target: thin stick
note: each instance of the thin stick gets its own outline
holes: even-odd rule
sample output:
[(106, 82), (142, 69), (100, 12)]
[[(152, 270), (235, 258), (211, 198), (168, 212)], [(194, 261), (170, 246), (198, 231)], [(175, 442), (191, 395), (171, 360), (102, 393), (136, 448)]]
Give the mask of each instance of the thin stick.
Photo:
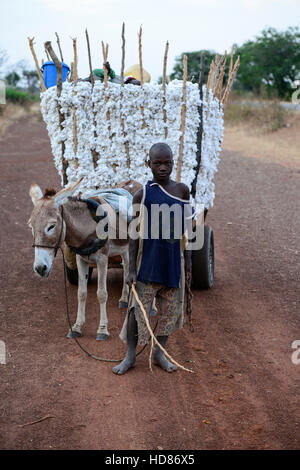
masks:
[(168, 134), (168, 129), (166, 125), (167, 121), (167, 115), (165, 105), (166, 107), (166, 76), (167, 62), (167, 58), (169, 45), (168, 40), (166, 43), (164, 57), (163, 65), (163, 69), (162, 86), (164, 95), (163, 98), (163, 118), (165, 125), (165, 130), (164, 128), (165, 134), (165, 138), (167, 138)]
[(213, 91), (214, 96), (216, 96), (220, 101), (221, 97), (223, 84), (224, 75), (225, 73), (226, 59), (227, 55), (227, 51), (225, 49), (225, 52), (222, 58), (221, 62), (221, 66), (219, 75), (217, 83)]
[[(48, 52), (54, 63), (56, 67), (57, 75), (57, 97), (59, 98), (61, 96), (62, 86), (62, 64), (58, 59), (53, 49), (50, 41), (45, 42), (45, 48)], [(62, 148), (62, 165), (63, 185), (66, 186), (68, 182), (67, 173), (66, 173), (68, 166), (68, 161), (64, 158), (65, 148), (65, 142), (63, 141), (61, 142)], [(58, 99), (58, 109), (59, 121), (60, 130), (63, 131), (63, 126), (62, 124), (64, 120), (64, 115), (61, 110), (61, 105)]]
[(224, 92), (223, 96), (221, 100), (222, 104), (225, 105), (227, 101), (232, 85), (239, 66), (240, 61), (240, 57), (239, 55), (235, 63), (232, 71), (228, 79), (227, 85)]
[[(90, 47), (89, 37), (87, 29), (85, 31), (86, 35), (89, 63), (90, 73), (90, 77), (92, 88), (92, 92), (93, 92), (95, 81), (92, 66), (91, 56)], [(95, 169), (97, 167), (97, 163), (99, 158), (99, 153), (95, 150), (97, 149), (92, 149), (93, 164)], [(94, 118), (94, 124), (93, 122), (94, 128), (94, 136), (96, 140), (98, 136), (95, 129), (96, 129), (96, 111), (93, 110)]]
[[(77, 93), (75, 88), (77, 84), (78, 77), (77, 64), (77, 40), (75, 37), (73, 40), (72, 38), (73, 44), (73, 52), (74, 56), (73, 65), (73, 94), (75, 97)], [(77, 154), (78, 143), (77, 132), (77, 115), (76, 117), (77, 108), (78, 107), (74, 106), (73, 113), (73, 135), (74, 151), (75, 157)], [(75, 163), (77, 169), (78, 167), (78, 158), (76, 158)]]
[(183, 154), (184, 140), (185, 123), (186, 113), (186, 93), (187, 71), (187, 55), (184, 55), (183, 60), (183, 83), (182, 96), (181, 119), (181, 124), (180, 129), (181, 133), (180, 138), (179, 153), (177, 165), (176, 181), (180, 182), (181, 178), (181, 174)]
[(197, 181), (201, 163), (202, 151), (203, 124), (203, 92), (204, 72), (204, 68), (205, 54), (206, 53), (202, 52), (200, 62), (200, 71), (199, 75), (198, 84), (200, 99), (200, 106), (198, 106), (199, 120), (199, 125), (197, 133), (197, 148), (196, 159), (197, 163), (195, 167), (194, 166), (195, 176), (191, 186), (191, 194), (194, 199), (196, 194)]
[(56, 67), (57, 73), (57, 96), (60, 97), (62, 89), (62, 65), (60, 61), (58, 59), (53, 49), (50, 41), (48, 41), (45, 43), (45, 47), (53, 61)]
[[(108, 82), (108, 71), (106, 65), (105, 65), (107, 61), (108, 55), (108, 49), (109, 47), (107, 43), (105, 48), (104, 45), (103, 40), (102, 42), (103, 64), (104, 70), (104, 89), (107, 90)], [(110, 131), (111, 133), (110, 118), (110, 113), (109, 109), (107, 109), (106, 116), (108, 124), (109, 137), (111, 138)], [(105, 99), (106, 103), (109, 101), (109, 97), (106, 93), (105, 95)], [(116, 167), (113, 167), (114, 171), (116, 171), (115, 168)]]
[(140, 307), (144, 317), (146, 324), (148, 330), (152, 339), (159, 348), (163, 351), (167, 358), (175, 364), (175, 365), (184, 370), (191, 373), (195, 373), (195, 372), (182, 366), (173, 359), (161, 345), (158, 341), (154, 335), (152, 330), (148, 319), (147, 314), (140, 300), (138, 295), (134, 284), (132, 284), (131, 288), (136, 300)]
[(50, 57), (47, 50), (45, 48), (46, 57), (47, 55), (47, 60), (50, 61)]
[(127, 168), (130, 168), (130, 162), (129, 143), (127, 139), (127, 134), (125, 130), (124, 119), (122, 112), (123, 89), (124, 85), (124, 75), (125, 53), (125, 24), (123, 21), (122, 28), (122, 32), (121, 36), (122, 40), (122, 56), (121, 65), (120, 82), (121, 86), (120, 97), (120, 119), (121, 127), (125, 140), (126, 162)]
[(105, 65), (107, 61), (108, 51), (108, 45), (107, 43), (105, 48), (104, 45), (103, 40), (102, 42), (102, 50), (103, 56), (104, 78), (104, 85), (105, 89), (107, 88), (108, 80), (108, 71), (106, 65)]
[(70, 77), (70, 81), (73, 81), (73, 74), (74, 64), (75, 63), (71, 62), (71, 68)]
[(77, 66), (78, 62), (77, 51), (77, 40), (75, 37), (73, 40), (72, 38), (73, 44), (73, 52), (74, 56), (73, 63), (73, 79), (74, 85), (77, 85), (78, 75), (78, 71)]
[(61, 60), (61, 62), (64, 62), (61, 48), (59, 37), (57, 32), (55, 32), (56, 38), (57, 38), (57, 42), (60, 54)]
[[(139, 44), (139, 60), (140, 74), (140, 78), (141, 88), (143, 87), (144, 83), (143, 72), (142, 53), (142, 26), (140, 26), (139, 35), (138, 34)], [(143, 130), (146, 126), (144, 115), (144, 106), (142, 105), (141, 104), (142, 123), (142, 128)]]
[(120, 82), (121, 86), (125, 85), (124, 84), (124, 76), (125, 58), (125, 24), (123, 21), (122, 28), (122, 36), (121, 34), (122, 40), (122, 56), (121, 65)]
[(40, 69), (37, 58), (34, 48), (34, 36), (33, 38), (29, 38), (28, 36), (29, 45), (36, 67), (38, 75), (40, 82), (42, 92), (46, 91), (46, 89), (42, 75)]
[(93, 89), (94, 87), (95, 81), (93, 72), (92, 67), (91, 57), (90, 46), (89, 37), (87, 29), (85, 31), (87, 43), (88, 54), (89, 64), (90, 74), (90, 78), (92, 86)]
[(143, 71), (142, 54), (142, 26), (140, 26), (139, 35), (139, 59), (140, 73), (140, 77), (141, 87), (143, 87), (144, 82)]
[(35, 424), (43, 421), (47, 419), (54, 418), (55, 418), (54, 416), (50, 415), (46, 415), (46, 416), (38, 420), (37, 420), (23, 424), (20, 424), (19, 427), (23, 427)]
[(230, 62), (229, 75), (231, 74), (233, 67), (233, 61), (234, 49), (234, 45), (232, 45), (231, 55)]

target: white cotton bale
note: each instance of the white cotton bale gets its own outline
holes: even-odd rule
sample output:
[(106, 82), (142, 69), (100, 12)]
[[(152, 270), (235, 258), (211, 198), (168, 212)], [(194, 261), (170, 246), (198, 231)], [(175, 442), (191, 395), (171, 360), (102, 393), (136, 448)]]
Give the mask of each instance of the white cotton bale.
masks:
[[(78, 82), (74, 92), (72, 83), (64, 82), (59, 102), (64, 115), (63, 130), (59, 127), (56, 87), (52, 87), (41, 94), (41, 110), (49, 134), (55, 166), (62, 179), (62, 140), (65, 144), (64, 158), (68, 161), (67, 175), (69, 183), (84, 177), (79, 190), (83, 193), (92, 190), (114, 185), (129, 178), (133, 178), (143, 184), (151, 177), (151, 171), (145, 164), (151, 145), (157, 142), (165, 142), (171, 147), (174, 157), (174, 170), (171, 177), (175, 178), (179, 150), (182, 98), (182, 81), (175, 80), (166, 85), (166, 110), (168, 135), (165, 139), (165, 123), (163, 117), (163, 90), (161, 85), (145, 83), (143, 87), (128, 84), (122, 87), (118, 84), (109, 82), (106, 91), (102, 82), (97, 80), (93, 90), (90, 82)], [(219, 162), (224, 130), (222, 104), (209, 91), (208, 102), (204, 97), (203, 108), (203, 124), (202, 157), (197, 183), (195, 202), (204, 204), (208, 208), (212, 206), (215, 197), (213, 180)], [(181, 180), (190, 187), (195, 176), (197, 145), (197, 132), (199, 124), (198, 108), (200, 101), (198, 85), (187, 81), (186, 92), (186, 115)], [(77, 155), (74, 154), (73, 127), (73, 115), (75, 108), (77, 125)], [(94, 168), (92, 150), (97, 150), (99, 157), (97, 167)], [(125, 142), (128, 142), (130, 162), (128, 169)], [(124, 133), (119, 119), (122, 114), (124, 122)], [(206, 97), (206, 89), (203, 85), (203, 96)], [(143, 129), (143, 118), (146, 125)]]

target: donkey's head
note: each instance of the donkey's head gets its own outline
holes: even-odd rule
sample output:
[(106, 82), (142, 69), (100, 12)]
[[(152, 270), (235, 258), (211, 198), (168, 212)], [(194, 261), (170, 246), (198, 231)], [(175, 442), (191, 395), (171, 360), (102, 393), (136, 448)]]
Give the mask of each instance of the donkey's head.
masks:
[(57, 248), (61, 245), (65, 238), (66, 232), (66, 226), (62, 216), (61, 206), (66, 202), (68, 197), (72, 196), (80, 181), (67, 188), (63, 189), (58, 192), (51, 190), (46, 190), (43, 195), (40, 187), (36, 184), (31, 185), (29, 193), (33, 203), (34, 207), (28, 222), (29, 227), (32, 229), (33, 239), (33, 244), (35, 248), (35, 256), (33, 268), (36, 273), (43, 277), (48, 277), (50, 273)]

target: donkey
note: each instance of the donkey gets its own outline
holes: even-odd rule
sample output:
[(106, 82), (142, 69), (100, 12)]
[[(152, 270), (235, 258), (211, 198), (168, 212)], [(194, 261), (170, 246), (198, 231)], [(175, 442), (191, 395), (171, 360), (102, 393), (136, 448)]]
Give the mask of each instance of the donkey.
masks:
[[(56, 193), (54, 190), (46, 190), (44, 195), (37, 184), (32, 184), (29, 193), (34, 207), (27, 225), (32, 229), (35, 251), (33, 270), (41, 277), (49, 277), (57, 250), (64, 242), (75, 249), (78, 272), (78, 306), (76, 322), (67, 334), (68, 338), (82, 335), (82, 327), (85, 322), (85, 308), (87, 293), (87, 286), (89, 266), (97, 266), (98, 276), (97, 296), (100, 306), (100, 321), (97, 333), (96, 340), (105, 340), (109, 337), (106, 306), (107, 298), (107, 288), (106, 284), (107, 278), (108, 260), (109, 256), (121, 255), (123, 265), (123, 284), (122, 293), (119, 303), (119, 308), (127, 308), (129, 288), (126, 282), (129, 268), (128, 237), (110, 238), (108, 229), (107, 240), (98, 240), (96, 234), (97, 221), (93, 219), (86, 201), (79, 198), (72, 197), (79, 182)], [(115, 210), (99, 196), (96, 206), (105, 207), (107, 218), (109, 225), (116, 215)], [(93, 247), (88, 255), (78, 253), (85, 253), (88, 247)]]

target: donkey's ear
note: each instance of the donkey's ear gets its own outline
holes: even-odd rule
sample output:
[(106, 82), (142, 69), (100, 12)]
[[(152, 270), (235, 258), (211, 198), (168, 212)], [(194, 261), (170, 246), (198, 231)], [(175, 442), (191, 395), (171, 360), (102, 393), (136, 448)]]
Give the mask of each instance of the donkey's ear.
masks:
[(81, 179), (72, 185), (59, 191), (59, 192), (55, 194), (54, 199), (54, 203), (56, 207), (57, 208), (65, 202), (66, 202), (67, 198), (73, 195), (74, 193), (78, 188), (78, 186), (81, 182), (83, 178), (83, 176)]
[(41, 189), (36, 183), (32, 183), (30, 187), (30, 189), (29, 194), (31, 198), (34, 205), (36, 204), (38, 200), (42, 198), (43, 194)]

